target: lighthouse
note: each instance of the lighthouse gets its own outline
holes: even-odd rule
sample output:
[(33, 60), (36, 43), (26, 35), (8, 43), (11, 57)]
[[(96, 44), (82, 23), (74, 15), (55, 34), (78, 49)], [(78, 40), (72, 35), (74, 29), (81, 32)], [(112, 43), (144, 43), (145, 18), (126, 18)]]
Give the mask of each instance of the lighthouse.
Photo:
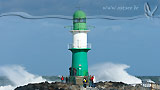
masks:
[(81, 10), (77, 10), (73, 15), (73, 28), (70, 32), (72, 33), (73, 37), (73, 43), (71, 44), (69, 44), (69, 49), (72, 53), (72, 64), (69, 70), (70, 70), (70, 77), (74, 77), (76, 79), (82, 77), (80, 78), (87, 77), (89, 75), (88, 70), (88, 66), (87, 53), (90, 49), (91, 51), (91, 44), (88, 44), (87, 41), (87, 34), (90, 30), (87, 29), (86, 22), (86, 14)]

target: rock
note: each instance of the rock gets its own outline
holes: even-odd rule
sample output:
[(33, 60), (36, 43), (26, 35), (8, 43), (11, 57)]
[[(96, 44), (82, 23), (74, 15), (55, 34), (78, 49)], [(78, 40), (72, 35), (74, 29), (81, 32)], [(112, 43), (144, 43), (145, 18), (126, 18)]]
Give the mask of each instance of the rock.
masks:
[[(77, 85), (75, 85), (67, 83), (55, 82), (51, 83), (45, 82), (40, 83), (30, 84), (23, 86), (18, 87), (14, 90), (82, 90), (81, 87), (83, 86)], [(126, 84), (122, 82), (110, 82), (112, 81), (108, 82), (107, 81), (105, 82), (101, 82), (95, 83), (96, 88), (85, 89), (88, 90), (146, 90), (145, 88), (140, 85), (133, 86), (131, 85)], [(83, 90), (85, 90), (84, 88)]]
[(80, 87), (77, 85), (73, 85), (59, 82), (51, 83), (45, 82), (40, 83), (30, 84), (23, 86), (18, 87), (14, 90), (80, 90)]
[(145, 89), (141, 89), (144, 88), (140, 85), (136, 86), (131, 86), (133, 85), (126, 84), (122, 82), (114, 82), (108, 81), (110, 82), (101, 82), (95, 83), (96, 87), (100, 90), (147, 90)]

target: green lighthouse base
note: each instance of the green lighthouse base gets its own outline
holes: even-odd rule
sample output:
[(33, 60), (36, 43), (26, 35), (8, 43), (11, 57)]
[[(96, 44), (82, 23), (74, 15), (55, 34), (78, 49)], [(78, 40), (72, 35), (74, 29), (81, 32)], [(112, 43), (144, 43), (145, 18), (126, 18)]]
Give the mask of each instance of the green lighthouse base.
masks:
[(70, 67), (70, 76), (88, 76), (88, 65), (87, 56), (87, 52), (91, 49), (89, 48), (83, 48), (85, 49), (81, 48), (83, 49), (75, 48), (71, 48), (73, 49), (68, 49), (72, 51), (72, 67)]
[(72, 66), (70, 68), (70, 73), (69, 82), (73, 84), (83, 85), (83, 79), (86, 78), (84, 79), (88, 80), (89, 73), (88, 72), (88, 65), (87, 56), (87, 52), (91, 49), (89, 48), (70, 48), (72, 49), (68, 49), (72, 52)]

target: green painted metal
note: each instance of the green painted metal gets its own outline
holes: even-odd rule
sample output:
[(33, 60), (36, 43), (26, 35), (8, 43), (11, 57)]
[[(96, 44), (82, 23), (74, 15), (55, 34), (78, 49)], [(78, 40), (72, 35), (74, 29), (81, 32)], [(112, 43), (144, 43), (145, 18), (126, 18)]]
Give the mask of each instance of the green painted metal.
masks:
[(86, 25), (86, 14), (81, 10), (77, 10), (73, 15), (73, 30), (87, 30)]
[[(72, 51), (72, 60), (71, 75), (69, 76), (88, 76), (88, 67), (87, 52), (91, 49), (89, 48), (72, 48), (68, 50)], [(80, 10), (78, 10), (74, 13), (73, 18), (73, 30), (87, 30), (86, 25), (86, 16), (84, 12)], [(74, 69), (76, 69), (76, 75), (74, 70)]]
[[(72, 68), (75, 68), (76, 70), (76, 76), (88, 76), (88, 65), (87, 56), (87, 52), (91, 49), (70, 49), (72, 52)], [(72, 71), (72, 75), (75, 75), (73, 73), (75, 72)]]
[(73, 18), (86, 18), (86, 14), (81, 10), (78, 10), (73, 14)]

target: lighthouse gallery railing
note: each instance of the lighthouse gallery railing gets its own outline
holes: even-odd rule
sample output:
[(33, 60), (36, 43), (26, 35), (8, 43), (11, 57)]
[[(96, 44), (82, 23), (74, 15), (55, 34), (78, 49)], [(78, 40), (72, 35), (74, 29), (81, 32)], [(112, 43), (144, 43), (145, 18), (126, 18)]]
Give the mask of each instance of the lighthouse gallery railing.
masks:
[[(83, 47), (91, 49), (91, 43), (87, 43), (87, 45), (86, 46), (76, 47), (77, 48), (85, 48)], [(71, 49), (75, 48), (74, 44), (68, 44), (68, 49)]]

